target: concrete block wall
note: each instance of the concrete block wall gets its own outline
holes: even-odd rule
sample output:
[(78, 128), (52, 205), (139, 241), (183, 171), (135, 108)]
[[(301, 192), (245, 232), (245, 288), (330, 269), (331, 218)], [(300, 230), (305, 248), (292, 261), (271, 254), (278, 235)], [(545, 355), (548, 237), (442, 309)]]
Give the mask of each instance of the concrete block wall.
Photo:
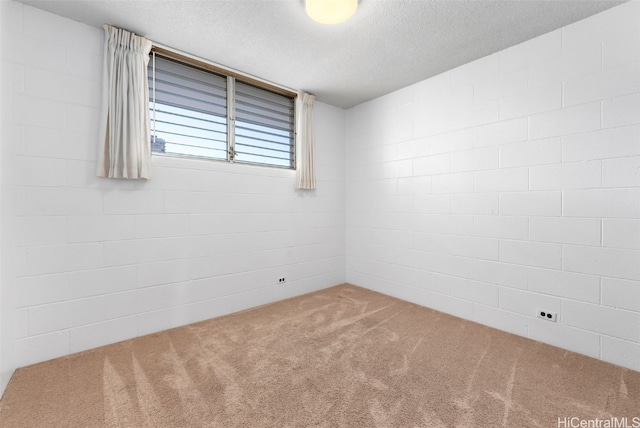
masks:
[[(3, 115), (3, 124), (9, 131), (9, 138), (2, 140), (3, 154), (12, 168), (2, 192), (3, 205), (12, 206), (4, 229), (11, 231), (3, 245), (12, 256), (2, 258), (2, 387), (15, 368), (118, 341), (209, 318), (342, 283), (345, 279), (344, 206), (344, 110), (320, 103), (314, 105), (318, 186), (315, 192), (294, 191), (294, 171), (192, 159), (153, 156), (153, 178), (148, 181), (105, 180), (95, 177), (102, 65), (103, 31), (15, 2), (2, 2), (3, 13), (10, 17), (2, 35), (10, 39), (10, 46), (2, 51), (3, 69), (9, 70), (11, 81), (8, 85), (11, 112)], [(283, 275), (287, 282), (277, 284)]]
[[(640, 25), (640, 2), (633, 1), (353, 108), (347, 111), (346, 227), (347, 281), (484, 324), (640, 371)], [(556, 324), (535, 317), (539, 308), (559, 314)]]

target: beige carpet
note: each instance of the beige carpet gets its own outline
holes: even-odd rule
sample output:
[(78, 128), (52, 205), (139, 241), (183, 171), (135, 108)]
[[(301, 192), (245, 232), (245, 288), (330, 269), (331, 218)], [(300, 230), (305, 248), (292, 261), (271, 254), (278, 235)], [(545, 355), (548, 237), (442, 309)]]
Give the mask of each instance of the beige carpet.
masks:
[(509, 334), (353, 286), (343, 285), (300, 297), (23, 368), (16, 372), (1, 402), (0, 427), (428, 427), (569, 427), (572, 421), (616, 419), (631, 424), (640, 416), (640, 373)]

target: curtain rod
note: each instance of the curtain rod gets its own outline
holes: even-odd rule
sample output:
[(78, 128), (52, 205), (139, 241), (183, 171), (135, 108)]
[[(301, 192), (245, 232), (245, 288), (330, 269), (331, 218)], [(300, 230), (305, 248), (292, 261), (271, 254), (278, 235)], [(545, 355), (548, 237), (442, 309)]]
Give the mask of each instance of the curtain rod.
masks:
[(292, 89), (257, 77), (216, 63), (206, 59), (190, 54), (181, 51), (152, 41), (152, 50), (158, 53), (184, 62), (195, 61), (202, 67), (211, 71), (228, 75), (237, 78), (242, 81), (269, 89), (275, 92), (292, 97), (297, 97), (298, 91)]

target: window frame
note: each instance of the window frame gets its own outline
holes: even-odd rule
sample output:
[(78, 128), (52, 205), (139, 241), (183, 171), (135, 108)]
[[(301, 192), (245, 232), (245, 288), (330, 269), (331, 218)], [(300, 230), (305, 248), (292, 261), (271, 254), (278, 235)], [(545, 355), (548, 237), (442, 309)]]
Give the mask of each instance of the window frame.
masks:
[[(154, 44), (150, 52), (150, 61), (154, 60), (155, 56), (179, 63), (183, 65), (221, 76), (226, 78), (226, 100), (227, 110), (225, 119), (227, 128), (226, 159), (177, 153), (164, 153), (151, 150), (152, 155), (198, 159), (264, 167), (268, 167), (291, 170), (296, 170), (297, 114), (296, 110), (298, 93), (292, 90), (216, 64), (166, 47)], [(292, 104), (291, 157), (289, 166), (247, 161), (236, 161), (235, 156), (235, 119), (236, 114), (235, 107), (235, 82), (240, 82), (290, 99)], [(150, 117), (150, 123), (155, 120)], [(150, 101), (152, 96), (150, 87)], [(152, 128), (152, 139), (154, 137)]]

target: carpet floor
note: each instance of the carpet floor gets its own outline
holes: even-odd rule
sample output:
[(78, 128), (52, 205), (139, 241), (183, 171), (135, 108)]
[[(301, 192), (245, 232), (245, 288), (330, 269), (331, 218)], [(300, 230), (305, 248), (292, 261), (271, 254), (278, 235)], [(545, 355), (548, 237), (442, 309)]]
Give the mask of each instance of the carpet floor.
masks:
[(571, 427), (582, 421), (619, 421), (640, 426), (640, 373), (460, 319), (410, 303), (350, 285), (343, 285), (245, 311), (17, 369), (0, 403), (0, 427), (28, 427), (454, 427)]

